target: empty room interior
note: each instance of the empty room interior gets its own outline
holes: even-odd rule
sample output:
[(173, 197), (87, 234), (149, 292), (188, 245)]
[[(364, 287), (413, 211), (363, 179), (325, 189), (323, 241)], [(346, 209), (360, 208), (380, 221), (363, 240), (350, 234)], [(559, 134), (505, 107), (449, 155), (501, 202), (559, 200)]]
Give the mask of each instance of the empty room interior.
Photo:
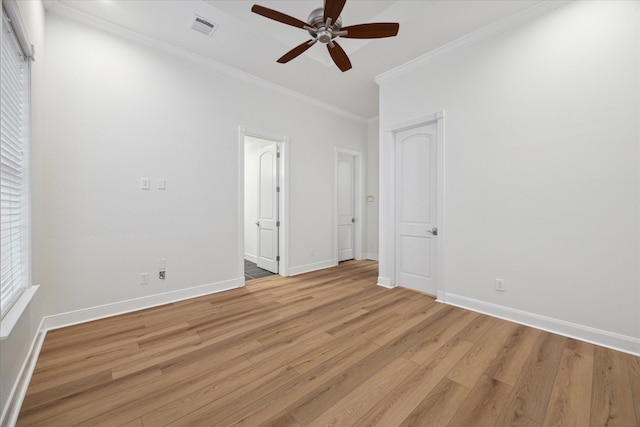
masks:
[(2, 0), (2, 310), (0, 352), (0, 426), (112, 425), (117, 426), (314, 426), (318, 425), (439, 426), (640, 426), (640, 1), (364, 0), (245, 1), (229, 0)]

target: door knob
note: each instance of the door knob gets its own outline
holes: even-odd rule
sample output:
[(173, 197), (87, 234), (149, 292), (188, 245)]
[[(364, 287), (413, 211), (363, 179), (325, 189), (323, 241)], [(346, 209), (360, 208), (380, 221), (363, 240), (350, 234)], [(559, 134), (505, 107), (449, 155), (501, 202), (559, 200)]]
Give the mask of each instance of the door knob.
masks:
[(438, 229), (435, 227), (434, 226), (431, 230), (427, 230), (427, 232), (431, 233), (432, 235), (437, 236), (438, 234)]

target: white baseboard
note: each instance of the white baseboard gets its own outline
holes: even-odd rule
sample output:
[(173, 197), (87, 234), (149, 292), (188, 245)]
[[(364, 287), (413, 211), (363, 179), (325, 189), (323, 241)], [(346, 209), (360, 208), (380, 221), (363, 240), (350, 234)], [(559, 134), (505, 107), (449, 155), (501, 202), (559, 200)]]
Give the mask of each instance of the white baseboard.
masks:
[(288, 271), (289, 276), (293, 276), (310, 272), (322, 269), (333, 267), (339, 264), (336, 258), (333, 260), (329, 260), (321, 261), (316, 263), (308, 264), (300, 266), (290, 267)]
[(254, 263), (257, 263), (257, 256), (255, 255), (250, 254), (245, 252), (244, 255), (244, 259), (250, 261)]
[(17, 379), (9, 395), (9, 397), (0, 417), (0, 426), (5, 427), (12, 427), (16, 425), (19, 413), (38, 359), (39, 354), (47, 332), (43, 330), (44, 322), (44, 317), (40, 323), (38, 331), (35, 335), (26, 358), (24, 361)]
[(201, 296), (220, 292), (237, 288), (244, 286), (244, 277), (226, 281), (183, 289), (109, 304), (48, 316), (44, 318), (44, 330), (46, 331), (118, 315), (166, 304)]
[(438, 293), (438, 300), (454, 306), (485, 314), (539, 329), (620, 351), (640, 356), (640, 339), (603, 330), (536, 314), (519, 310), (449, 293)]
[(396, 286), (392, 284), (392, 282), (390, 278), (379, 276), (377, 281), (377, 285), (383, 287), (390, 289), (395, 288)]

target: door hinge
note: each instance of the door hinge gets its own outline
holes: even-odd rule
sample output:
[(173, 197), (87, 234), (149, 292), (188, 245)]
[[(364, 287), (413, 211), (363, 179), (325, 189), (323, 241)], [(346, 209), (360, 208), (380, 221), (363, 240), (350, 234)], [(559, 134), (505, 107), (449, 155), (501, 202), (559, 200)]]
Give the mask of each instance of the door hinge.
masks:
[(280, 255), (276, 256), (276, 261), (279, 262), (280, 260), (280, 256), (278, 256)]
[(280, 221), (277, 221), (276, 224), (277, 227), (280, 227)]
[(277, 158), (280, 158), (281, 154), (280, 156), (280, 152), (277, 152), (276, 155)]
[(351, 221), (353, 223), (355, 223), (355, 218), (352, 218)]
[(280, 192), (280, 187), (278, 187), (280, 186), (276, 187), (276, 192)]

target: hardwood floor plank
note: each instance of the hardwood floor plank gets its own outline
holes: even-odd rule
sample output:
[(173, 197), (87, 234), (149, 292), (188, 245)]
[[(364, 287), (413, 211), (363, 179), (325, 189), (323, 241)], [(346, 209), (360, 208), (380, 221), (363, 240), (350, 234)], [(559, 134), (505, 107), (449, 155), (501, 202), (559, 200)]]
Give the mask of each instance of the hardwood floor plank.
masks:
[[(380, 345), (383, 345), (396, 338), (400, 335), (405, 328), (409, 328), (411, 329), (418, 325), (445, 307), (445, 304), (425, 304), (423, 300), (420, 309), (412, 309), (405, 313), (398, 313), (398, 310), (393, 311), (401, 316), (396, 322), (387, 324), (388, 328), (382, 330), (378, 333), (371, 336), (370, 339)], [(420, 301), (411, 300), (410, 298), (411, 304)]]
[(614, 350), (597, 347), (594, 352), (594, 363), (590, 426), (632, 426), (637, 424), (630, 380), (628, 373), (627, 355)]
[[(452, 310), (449, 315), (439, 320), (435, 318), (428, 328), (422, 329), (420, 333), (426, 338), (420, 343), (409, 351), (407, 355), (414, 363), (421, 364), (425, 362), (440, 348), (454, 337), (471, 322), (479, 316), (475, 313), (464, 310)], [(428, 317), (426, 322), (431, 322)]]
[[(272, 389), (288, 382), (297, 376), (294, 370), (286, 365), (278, 369), (270, 371), (246, 381), (244, 386), (221, 393), (221, 397), (213, 401), (205, 395), (210, 390), (203, 390), (203, 394), (199, 393), (175, 402), (180, 406), (168, 405), (171, 412), (166, 411), (165, 407), (153, 414), (156, 417), (147, 416), (143, 417), (143, 423), (153, 425), (180, 426), (187, 425), (191, 427), (201, 426), (206, 427), (228, 424), (222, 420), (245, 409), (258, 397), (265, 394)], [(193, 405), (193, 399), (202, 400), (203, 406)], [(184, 405), (185, 401), (190, 404)]]
[(547, 427), (557, 426), (578, 427), (589, 425), (592, 387), (593, 357), (582, 352), (579, 352), (577, 347), (573, 346), (576, 350), (571, 350), (568, 345), (563, 353), (559, 369), (551, 395), (549, 408), (546, 414), (543, 425)]
[(632, 391), (633, 406), (635, 410), (636, 421), (637, 425), (640, 425), (640, 376), (630, 375), (630, 380)]
[(210, 345), (203, 345), (196, 350), (162, 361), (158, 365), (161, 370), (163, 375), (187, 376), (196, 375), (198, 371), (203, 372), (202, 366), (210, 367), (223, 366), (231, 360), (241, 360), (246, 359), (246, 355), (258, 348), (262, 347), (262, 344), (254, 340), (243, 341), (230, 343), (224, 342), (217, 342)]
[(315, 349), (309, 349), (302, 355), (291, 360), (289, 365), (293, 367), (298, 373), (303, 374), (326, 363), (328, 361), (333, 359), (338, 355), (350, 349), (357, 343), (366, 342), (372, 351), (380, 347), (378, 344), (364, 340), (359, 340), (355, 341), (343, 338), (339, 338), (325, 346)]
[(122, 427), (144, 427), (144, 426), (141, 419), (140, 418), (136, 418), (119, 426)]
[(162, 343), (161, 345), (142, 349), (134, 354), (123, 357), (112, 369), (112, 374), (114, 379), (126, 376), (149, 368), (155, 366), (179, 356), (195, 351), (201, 346), (203, 342), (200, 336), (195, 331), (191, 331), (182, 336), (178, 339)]
[[(505, 322), (503, 320), (486, 316), (478, 316), (473, 320), (456, 335), (457, 338), (474, 343), (478, 342), (484, 336), (487, 331), (492, 329)], [(457, 307), (456, 310), (460, 310)]]
[[(181, 422), (197, 423), (196, 419), (212, 409), (228, 403), (238, 396), (248, 393), (272, 381), (271, 387), (275, 387), (275, 381), (291, 378), (295, 376), (292, 369), (286, 364), (287, 360), (276, 365), (269, 363), (263, 363), (255, 364), (248, 361), (244, 356), (237, 361), (229, 364), (227, 373), (220, 373), (215, 378), (211, 375), (205, 376), (202, 380), (197, 377), (187, 377), (181, 383), (177, 383), (173, 387), (183, 387), (176, 395), (179, 399), (174, 399), (171, 395), (163, 396), (156, 398), (152, 405), (147, 406), (142, 417), (144, 423), (151, 425), (166, 425), (172, 422), (181, 425), (177, 421), (185, 417), (192, 416), (193, 420), (186, 418)], [(141, 409), (136, 402), (132, 402), (132, 410), (140, 411)], [(237, 369), (235, 365), (244, 367)]]
[(581, 353), (587, 356), (593, 356), (596, 345), (572, 338), (568, 338), (567, 343), (567, 348), (574, 351)]
[(413, 363), (401, 357), (393, 360), (359, 386), (354, 389), (305, 426), (309, 427), (334, 426), (350, 426), (358, 419), (378, 404), (389, 391), (395, 387), (412, 373), (418, 366)]
[(283, 411), (271, 418), (259, 424), (254, 424), (258, 427), (301, 427), (290, 414), (285, 411)]
[(509, 385), (515, 385), (529, 355), (540, 335), (541, 331), (522, 325), (518, 325), (509, 338), (502, 349), (490, 365), (486, 372), (487, 375)]
[(98, 386), (109, 383), (112, 379), (112, 375), (110, 370), (104, 370), (95, 374), (90, 374), (76, 380), (65, 382), (58, 385), (44, 389), (40, 391), (31, 393), (25, 397), (22, 407), (23, 410), (44, 406), (57, 400), (67, 398), (86, 391)]
[(479, 340), (462, 358), (447, 374), (448, 378), (470, 389), (472, 389), (486, 370), (489, 365), (503, 347), (503, 345), (516, 328), (516, 324), (504, 322), (499, 327), (486, 332), (484, 338)]
[(58, 364), (50, 365), (46, 368), (39, 367), (39, 361), (36, 368), (29, 387), (30, 393), (37, 393), (47, 389), (56, 387), (68, 382), (72, 382), (83, 378), (89, 375), (97, 374), (106, 370), (110, 371), (114, 363), (121, 358), (129, 356), (140, 350), (135, 342), (122, 346), (116, 345), (112, 348), (107, 348), (103, 351), (98, 353), (90, 353), (82, 359), (64, 360), (59, 361)]
[(288, 357), (293, 357), (303, 353), (319, 348), (323, 348), (335, 340), (334, 337), (324, 332), (317, 333), (312, 331), (299, 337), (287, 338), (269, 345), (262, 345), (258, 348), (247, 353), (244, 355), (253, 363), (258, 363), (273, 358), (281, 358), (281, 353), (285, 351)]
[(372, 261), (346, 261), (336, 267), (287, 278), (273, 276), (248, 282), (245, 287), (51, 331), (46, 336), (16, 424), (20, 426), (62, 427), (80, 425), (147, 427), (170, 425), (305, 427), (312, 425), (400, 426), (498, 426), (587, 425), (640, 425), (640, 358), (436, 302), (433, 298), (404, 288), (387, 289), (377, 286), (377, 263)]
[(380, 370), (394, 359), (401, 356), (409, 348), (416, 344), (421, 338), (418, 334), (412, 331), (408, 332), (375, 351), (350, 367), (349, 371), (333, 378), (322, 385), (318, 393), (314, 395), (312, 399), (297, 403), (287, 409), (299, 423), (306, 425), (321, 414), (324, 408), (335, 403), (361, 384), (372, 374)]
[(509, 426), (518, 427), (542, 427), (542, 424), (534, 421), (520, 413), (506, 406), (505, 406), (502, 412), (495, 423), (495, 427)]
[(494, 425), (505, 407), (506, 398), (511, 391), (512, 387), (499, 381), (482, 374), (481, 377), (448, 425), (452, 427), (463, 426), (474, 426), (481, 427)]
[(435, 427), (446, 426), (459, 410), (462, 404), (468, 396), (471, 390), (445, 377), (433, 389), (400, 425), (400, 427), (409, 427), (413, 426), (430, 427)]
[(342, 372), (348, 371), (350, 367), (379, 348), (376, 344), (366, 340), (361, 340), (354, 342), (346, 340), (341, 342), (343, 350), (338, 354), (300, 375), (294, 380), (276, 389), (262, 397), (259, 401), (253, 402), (251, 409), (246, 411), (244, 415), (236, 417), (232, 420), (227, 419), (231, 424), (239, 426), (255, 426), (264, 420), (301, 402), (312, 400), (317, 392), (321, 389), (326, 382)]
[[(157, 385), (162, 374), (159, 368), (153, 368), (125, 378), (117, 379), (108, 384), (73, 396), (73, 398), (59, 399), (43, 406), (39, 406), (29, 409), (22, 410), (18, 419), (17, 426), (65, 426), (76, 425), (97, 413), (117, 409), (118, 402), (126, 402), (139, 397), (140, 390), (153, 390)], [(114, 401), (114, 407), (104, 405)], [(30, 395), (29, 390), (25, 399)]]
[(422, 401), (445, 376), (448, 371), (457, 363), (472, 346), (471, 343), (454, 338), (435, 353), (428, 362), (418, 367), (414, 373), (392, 390), (377, 407), (372, 409), (353, 425), (358, 426), (369, 426), (373, 425), (388, 426), (396, 425), (410, 415)]
[(532, 350), (520, 376), (513, 389), (508, 406), (519, 414), (524, 416), (538, 423), (542, 423), (546, 414), (548, 403), (563, 351), (566, 345), (567, 338), (546, 332), (542, 332)]

